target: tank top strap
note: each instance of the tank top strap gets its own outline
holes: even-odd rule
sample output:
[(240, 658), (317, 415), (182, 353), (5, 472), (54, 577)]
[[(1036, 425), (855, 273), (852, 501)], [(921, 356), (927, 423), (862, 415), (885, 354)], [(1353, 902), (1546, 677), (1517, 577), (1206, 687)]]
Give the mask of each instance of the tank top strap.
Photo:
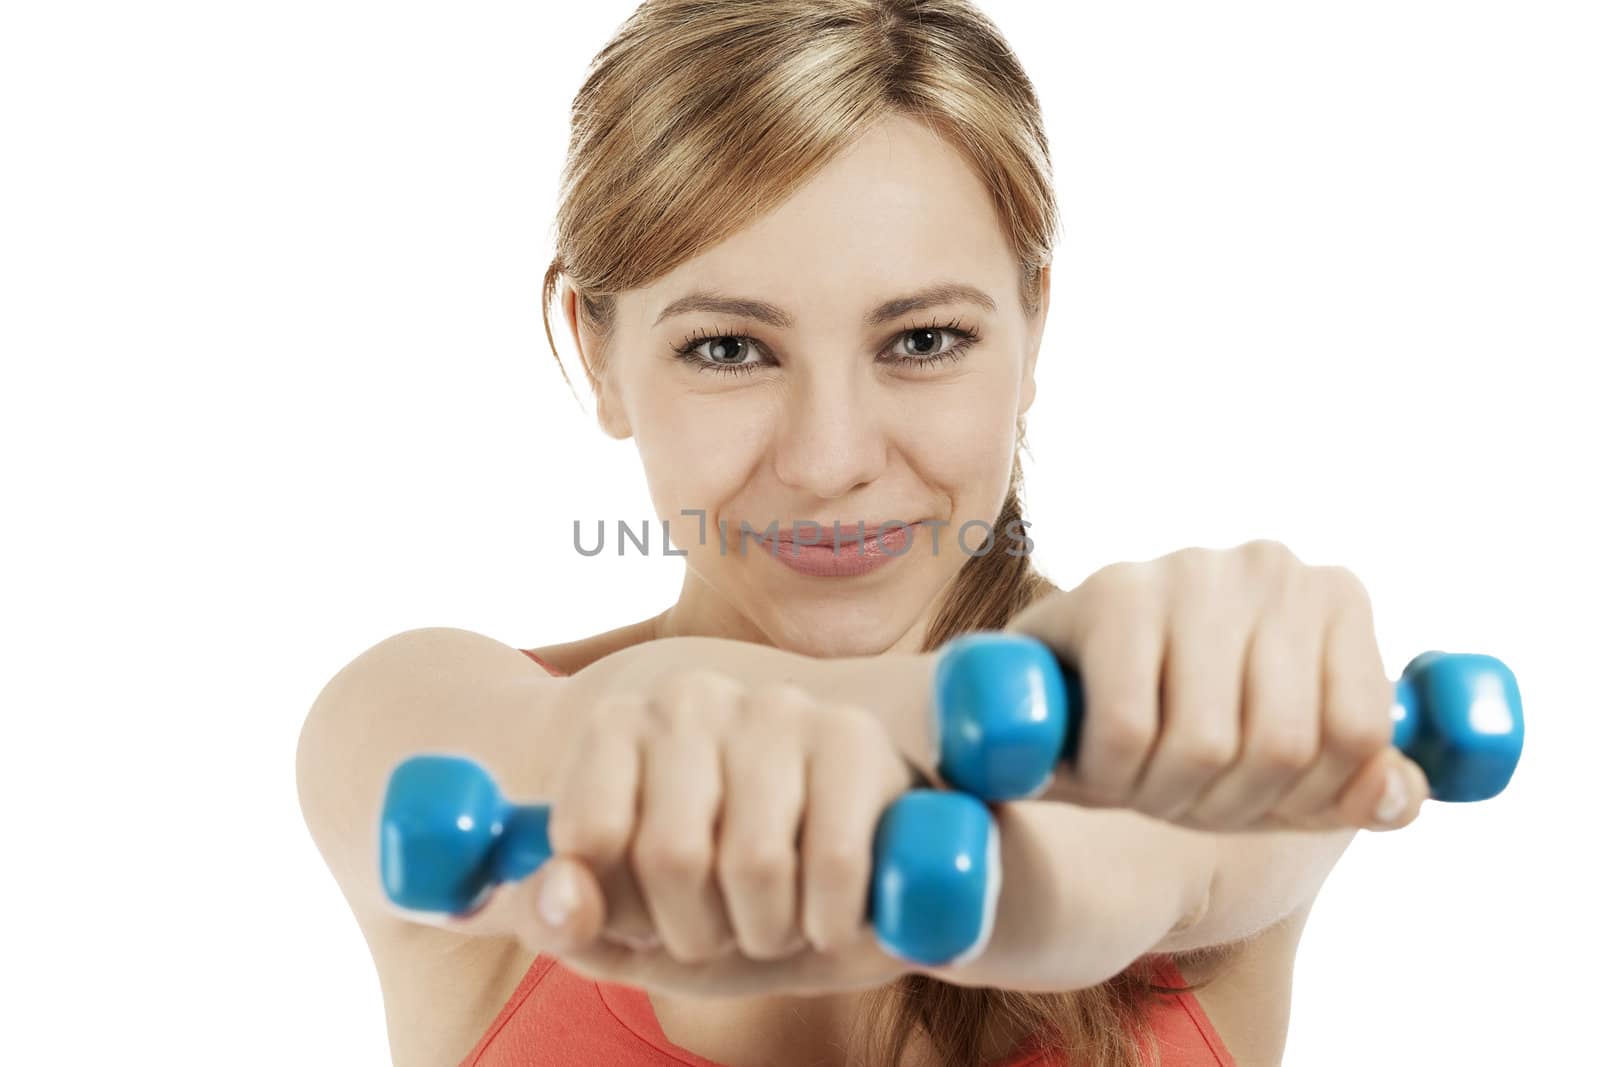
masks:
[(542, 658), (532, 651), (527, 649), (519, 649), (522, 653), (545, 669), (549, 674), (559, 677), (566, 677), (568, 673), (563, 671), (548, 661)]

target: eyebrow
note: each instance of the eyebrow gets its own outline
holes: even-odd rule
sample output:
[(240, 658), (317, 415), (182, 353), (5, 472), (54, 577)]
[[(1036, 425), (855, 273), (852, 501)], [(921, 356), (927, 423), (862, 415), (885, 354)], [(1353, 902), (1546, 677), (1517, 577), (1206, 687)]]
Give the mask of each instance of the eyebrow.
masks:
[[(674, 300), (663, 309), (652, 325), (659, 325), (671, 316), (695, 312), (714, 312), (752, 319), (777, 328), (790, 328), (795, 324), (794, 316), (775, 304), (753, 299), (733, 297), (709, 291), (696, 291)], [(870, 328), (884, 324), (908, 312), (957, 303), (969, 303), (993, 312), (996, 308), (996, 302), (983, 291), (966, 283), (949, 282), (936, 284), (885, 301), (864, 315), (863, 325)]]

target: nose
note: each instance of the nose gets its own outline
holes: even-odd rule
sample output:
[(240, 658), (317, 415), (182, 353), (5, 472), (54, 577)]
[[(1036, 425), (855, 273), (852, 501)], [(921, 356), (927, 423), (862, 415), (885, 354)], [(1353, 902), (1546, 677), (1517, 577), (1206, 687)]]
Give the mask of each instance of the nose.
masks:
[(807, 374), (790, 381), (776, 442), (775, 473), (784, 486), (824, 499), (838, 499), (878, 478), (887, 466), (889, 446), (884, 429), (884, 413), (874, 399), (869, 384), (849, 373), (837, 374)]

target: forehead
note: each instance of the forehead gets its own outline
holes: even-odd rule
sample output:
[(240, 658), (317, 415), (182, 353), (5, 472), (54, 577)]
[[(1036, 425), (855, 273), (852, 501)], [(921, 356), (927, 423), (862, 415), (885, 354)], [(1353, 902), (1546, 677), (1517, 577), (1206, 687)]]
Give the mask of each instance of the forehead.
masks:
[(639, 326), (647, 329), (666, 305), (689, 291), (702, 289), (770, 301), (793, 311), (800, 327), (815, 319), (856, 313), (886, 297), (937, 281), (961, 281), (986, 289), (1004, 308), (1015, 305), (1016, 262), (985, 185), (962, 155), (922, 123), (895, 115), (877, 126), (824, 167), (777, 209), (643, 288), (624, 295), (623, 308)]

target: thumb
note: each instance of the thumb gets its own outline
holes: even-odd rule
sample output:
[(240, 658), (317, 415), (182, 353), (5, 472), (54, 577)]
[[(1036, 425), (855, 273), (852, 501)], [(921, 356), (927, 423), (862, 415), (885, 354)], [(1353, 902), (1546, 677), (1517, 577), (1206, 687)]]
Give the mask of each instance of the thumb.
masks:
[(598, 936), (605, 923), (605, 901), (597, 880), (586, 864), (575, 858), (557, 855), (553, 857), (515, 888), (518, 897), (514, 911), (518, 938), (529, 949), (547, 954), (585, 947)]
[(1306, 816), (1291, 818), (1265, 817), (1262, 828), (1281, 828), (1303, 830), (1347, 829), (1363, 828), (1374, 831), (1388, 831), (1405, 827), (1416, 820), (1430, 792), (1428, 780), (1422, 768), (1392, 744), (1374, 753), (1352, 773), (1335, 800), (1323, 811)]
[(1338, 808), (1346, 825), (1380, 831), (1397, 829), (1409, 825), (1419, 816), (1424, 801), (1429, 795), (1429, 784), (1425, 773), (1419, 765), (1391, 745), (1374, 753), (1354, 775), (1339, 797)]

